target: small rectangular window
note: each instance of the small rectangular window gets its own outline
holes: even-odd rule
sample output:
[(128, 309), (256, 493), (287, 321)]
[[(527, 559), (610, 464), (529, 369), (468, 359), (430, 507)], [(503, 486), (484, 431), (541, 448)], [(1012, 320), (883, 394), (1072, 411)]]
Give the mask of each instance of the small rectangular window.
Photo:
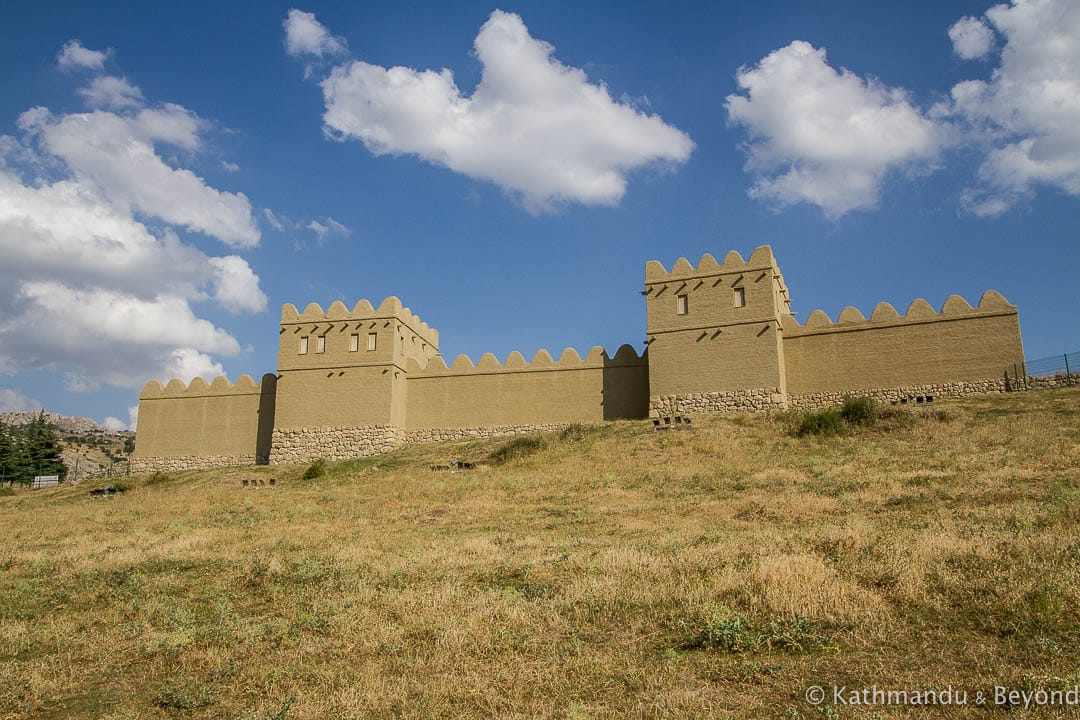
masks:
[(746, 303), (745, 293), (745, 289), (742, 287), (734, 288), (734, 307), (739, 308), (744, 307)]
[(367, 350), (372, 351), (376, 350), (377, 344), (377, 333), (369, 333), (367, 340)]
[(316, 336), (316, 346), (315, 353), (325, 353), (325, 336)]
[(308, 337), (300, 337), (299, 348), (299, 354), (308, 354)]
[(350, 352), (357, 352), (359, 348), (359, 334), (350, 334)]
[(688, 312), (688, 295), (677, 295), (677, 315), (686, 315)]

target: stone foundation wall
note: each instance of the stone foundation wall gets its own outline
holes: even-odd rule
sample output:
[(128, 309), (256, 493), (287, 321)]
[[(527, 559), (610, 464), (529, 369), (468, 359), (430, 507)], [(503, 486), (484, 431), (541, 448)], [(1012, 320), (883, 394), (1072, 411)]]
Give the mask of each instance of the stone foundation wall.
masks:
[(786, 408), (785, 396), (781, 393), (779, 388), (759, 388), (744, 390), (694, 393), (682, 395), (673, 395), (655, 396), (650, 399), (650, 417), (659, 417), (700, 413), (755, 412), (763, 412), (771, 410), (781, 410)]
[(1036, 389), (1062, 387), (1073, 385), (1080, 385), (1080, 374), (1073, 374), (1070, 376), (1063, 375), (1040, 377), (1034, 377), (1030, 376), (1025, 379), (1028, 389)]
[(485, 438), (527, 434), (535, 432), (552, 431), (563, 429), (567, 424), (535, 424), (533, 425), (513, 425), (489, 427), (449, 428), (431, 428), (410, 430), (406, 434), (406, 443), (429, 443), (472, 438)]
[(1055, 378), (1028, 378), (1026, 387), (1010, 379), (1008, 383), (1003, 379), (941, 383), (891, 388), (875, 388), (790, 395), (784, 396), (777, 387), (738, 391), (699, 393), (654, 397), (650, 399), (650, 417), (657, 417), (703, 413), (760, 412), (790, 408), (813, 409), (842, 404), (845, 396), (865, 396), (886, 403), (905, 401), (916, 403), (918, 398), (940, 398), (1031, 389), (1038, 387), (1054, 387), (1067, 385), (1067, 379), (1063, 376)]
[(256, 456), (251, 454), (240, 455), (218, 455), (196, 456), (166, 457), (131, 457), (130, 464), (132, 473), (141, 474), (156, 472), (169, 472), (193, 469), (201, 469), (217, 467), (242, 466), (248, 466), (256, 464)]
[(915, 403), (921, 398), (931, 397), (935, 399), (946, 397), (957, 397), (987, 393), (997, 393), (1025, 388), (1014, 387), (1011, 380), (1008, 389), (1004, 379), (942, 383), (893, 388), (877, 388), (854, 390), (839, 392), (822, 392), (788, 396), (788, 403), (791, 408), (806, 409), (814, 409), (842, 404), (845, 396), (869, 397), (881, 402), (890, 404), (904, 400)]
[(274, 428), (270, 464), (292, 464), (310, 462), (316, 459), (342, 460), (368, 456), (391, 451), (405, 443), (405, 431), (391, 424), (354, 427), (311, 427), (288, 429)]

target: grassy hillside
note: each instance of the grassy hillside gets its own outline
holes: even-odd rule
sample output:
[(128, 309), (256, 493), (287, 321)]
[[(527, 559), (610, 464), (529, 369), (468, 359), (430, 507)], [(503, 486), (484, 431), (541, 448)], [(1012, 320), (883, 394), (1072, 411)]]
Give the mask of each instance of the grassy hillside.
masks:
[[(953, 709), (950, 717), (1027, 717), (1036, 712), (974, 707), (974, 692), (1000, 684), (1017, 689), (1065, 689), (1080, 681), (1080, 390), (1068, 389), (938, 403), (932, 414), (902, 414), (836, 437), (795, 437), (781, 420), (746, 416), (701, 419), (693, 431), (655, 432), (639, 422), (527, 438), (413, 447), (379, 458), (328, 465), (324, 476), (304, 480), (304, 467), (228, 469), (132, 480), (130, 490), (112, 499), (91, 498), (86, 484), (0, 498), (0, 718), (286, 718), (929, 717), (936, 711), (913, 707), (833, 707), (831, 686), (968, 690), (970, 706)], [(428, 469), (454, 458), (491, 463), (456, 474)], [(827, 687), (831, 697), (817, 709), (803, 699), (808, 685)], [(277, 485), (244, 488), (241, 480), (273, 477)]]

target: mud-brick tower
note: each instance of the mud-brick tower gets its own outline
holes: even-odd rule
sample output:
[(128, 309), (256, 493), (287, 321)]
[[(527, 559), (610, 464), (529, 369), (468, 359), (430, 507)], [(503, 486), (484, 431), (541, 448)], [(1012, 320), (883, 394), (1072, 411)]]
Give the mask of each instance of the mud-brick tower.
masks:
[(438, 354), (438, 332), (419, 319), (395, 297), (387, 297), (376, 309), (366, 300), (360, 300), (350, 312), (342, 302), (334, 302), (327, 311), (312, 302), (301, 314), (290, 303), (282, 307), (278, 362), (277, 403), (270, 462), (299, 461), (313, 457), (356, 456), (389, 450), (404, 442), (406, 402), (406, 368), (410, 359), (423, 365)]
[(790, 314), (787, 288), (769, 246), (760, 246), (745, 261), (737, 251), (728, 252), (722, 265), (706, 253), (695, 268), (684, 258), (680, 258), (669, 273), (660, 262), (649, 261), (645, 267), (650, 398), (650, 412), (655, 416), (707, 411), (758, 410), (786, 406), (786, 385), (781, 325), (783, 316)]

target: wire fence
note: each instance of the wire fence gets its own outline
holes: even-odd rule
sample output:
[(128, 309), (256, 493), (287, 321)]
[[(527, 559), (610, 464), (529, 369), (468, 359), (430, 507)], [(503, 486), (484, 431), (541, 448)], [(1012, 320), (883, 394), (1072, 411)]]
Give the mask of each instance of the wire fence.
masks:
[(1026, 374), (1030, 377), (1050, 377), (1063, 376), (1071, 380), (1077, 380), (1077, 374), (1080, 369), (1080, 352), (1060, 354), (1031, 361), (1025, 363)]

